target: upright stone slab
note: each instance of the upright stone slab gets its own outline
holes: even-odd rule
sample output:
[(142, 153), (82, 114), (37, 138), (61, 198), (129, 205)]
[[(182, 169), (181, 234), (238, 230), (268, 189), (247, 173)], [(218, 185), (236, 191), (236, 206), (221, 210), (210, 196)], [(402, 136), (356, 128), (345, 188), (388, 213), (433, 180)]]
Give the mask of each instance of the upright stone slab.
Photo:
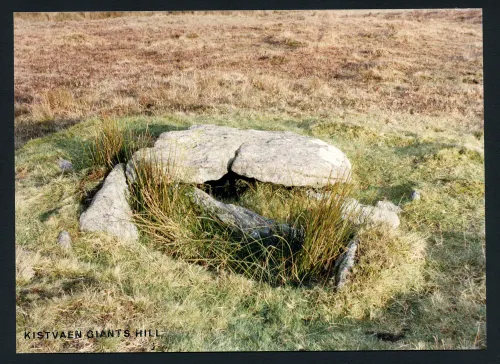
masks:
[(352, 271), (355, 261), (355, 256), (358, 246), (359, 242), (357, 238), (356, 238), (349, 242), (344, 253), (338, 257), (333, 269), (335, 276), (334, 274), (335, 285), (338, 290), (342, 289), (348, 281)]
[(95, 232), (105, 232), (124, 240), (134, 241), (138, 240), (138, 232), (137, 228), (132, 221), (132, 212), (127, 200), (129, 196), (129, 193), (124, 172), (124, 164), (117, 164), (107, 177), (101, 189), (95, 196), (89, 208), (80, 216), (80, 228), (82, 231)]

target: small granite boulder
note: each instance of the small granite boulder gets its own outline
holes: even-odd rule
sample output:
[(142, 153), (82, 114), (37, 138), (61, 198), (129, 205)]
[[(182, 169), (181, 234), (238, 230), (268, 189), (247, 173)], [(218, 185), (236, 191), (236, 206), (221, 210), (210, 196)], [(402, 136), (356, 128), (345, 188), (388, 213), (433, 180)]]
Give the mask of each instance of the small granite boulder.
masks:
[(385, 225), (395, 229), (400, 225), (400, 220), (397, 214), (393, 211), (384, 208), (376, 207), (364, 207), (368, 213), (367, 226), (380, 225)]
[(63, 159), (59, 159), (58, 161), (58, 165), (62, 172), (70, 172), (73, 168), (73, 166), (71, 162), (67, 160)]
[(421, 193), (418, 191), (417, 190), (413, 190), (411, 195), (410, 197), (412, 201), (417, 201), (421, 199)]
[(138, 240), (138, 232), (137, 228), (132, 221), (132, 212), (128, 202), (129, 192), (124, 172), (124, 164), (117, 164), (107, 177), (101, 189), (95, 196), (89, 208), (80, 216), (80, 228), (82, 231), (95, 232), (106, 232), (124, 240), (134, 241)]
[[(397, 214), (402, 210), (399, 207), (387, 201), (380, 201), (374, 206), (363, 205), (353, 198), (346, 198), (343, 204), (343, 218), (347, 219), (356, 225), (359, 225), (364, 223), (369, 227), (382, 224), (396, 229), (400, 224), (400, 220)], [(329, 192), (317, 192), (309, 190), (305, 192), (309, 198), (320, 200), (329, 197)]]
[(23, 280), (28, 281), (35, 276), (35, 270), (33, 269), (33, 265), (36, 260), (36, 255), (33, 253), (16, 246), (15, 253), (16, 279), (20, 279)]
[(343, 211), (344, 217), (355, 224), (366, 224), (367, 227), (372, 227), (376, 225), (385, 225), (395, 229), (400, 225), (400, 220), (398, 216), (395, 212), (385, 208), (382, 203), (382, 207), (378, 206), (369, 206), (361, 204), (357, 200), (350, 198), (345, 203)]
[(57, 240), (58, 244), (60, 244), (63, 248), (67, 249), (71, 248), (71, 246), (72, 240), (70, 235), (67, 231), (63, 231), (59, 233)]
[(378, 201), (375, 205), (375, 207), (383, 209), (394, 212), (394, 213), (399, 214), (402, 210), (400, 207), (389, 201)]

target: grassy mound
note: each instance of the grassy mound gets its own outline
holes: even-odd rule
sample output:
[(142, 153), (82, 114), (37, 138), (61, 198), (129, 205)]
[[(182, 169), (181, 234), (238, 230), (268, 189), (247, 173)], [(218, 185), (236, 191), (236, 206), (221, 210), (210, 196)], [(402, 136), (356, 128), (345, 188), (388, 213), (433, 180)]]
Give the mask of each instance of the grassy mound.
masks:
[[(112, 338), (93, 339), (80, 347), (48, 341), (36, 342), (41, 350), (135, 351), (154, 346), (156, 350), (296, 350), (300, 347), (315, 350), (374, 348), (393, 348), (395, 344), (383, 342), (364, 333), (374, 329), (398, 330), (411, 325), (411, 331), (397, 344), (407, 348), (440, 347), (451, 344), (436, 343), (430, 334), (436, 330), (420, 323), (432, 317), (439, 330), (456, 330), (464, 346), (470, 347), (477, 344), (477, 327), (462, 325), (465, 310), (481, 316), (481, 283), (477, 280), (484, 263), (479, 236), (472, 232), (457, 239), (444, 229), (461, 229), (457, 217), (464, 207), (479, 209), (476, 187), (483, 188), (480, 182), (467, 184), (469, 192), (459, 183), (468, 171), (481, 167), (477, 154), (453, 152), (454, 148), (425, 144), (411, 138), (403, 148), (414, 148), (410, 158), (385, 146), (373, 147), (367, 162), (357, 158), (338, 134), (335, 143), (345, 150), (356, 165), (356, 173), (353, 177), (353, 196), (363, 201), (372, 198), (406, 202), (411, 166), (405, 159), (419, 157), (422, 161), (418, 181), (424, 197), (417, 203), (407, 203), (403, 212), (402, 225), (398, 231), (372, 230), (359, 233), (360, 245), (350, 284), (337, 293), (332, 287), (315, 284), (298, 286), (268, 284), (291, 282), (294, 276), (277, 264), (266, 263), (265, 256), (280, 260), (279, 251), (265, 251), (255, 260), (248, 259), (247, 251), (235, 252), (236, 242), (211, 219), (199, 219), (200, 214), (178, 189), (141, 189), (143, 211), (137, 209), (139, 219), (143, 219), (143, 236), (139, 245), (126, 245), (101, 234), (83, 234), (78, 231), (78, 216), (112, 164), (147, 143), (133, 146), (124, 141), (106, 158), (85, 157), (95, 144), (103, 121), (95, 120), (75, 126), (67, 131), (29, 143), (17, 153), (16, 226), (17, 246), (31, 259), (22, 260), (36, 272), (29, 280), (21, 271), (18, 277), (18, 327), (21, 335), (25, 327), (62, 328), (77, 325), (92, 328), (139, 325), (166, 328), (164, 337), (130, 341), (117, 341)], [(237, 203), (267, 217), (290, 223), (300, 218), (307, 222), (307, 206), (303, 191), (258, 184), (241, 187)], [(162, 131), (173, 130), (171, 125), (160, 126), (162, 121), (139, 120), (125, 119), (116, 122), (116, 128), (125, 134), (151, 135), (151, 140)], [(393, 187), (376, 187), (380, 177), (375, 168), (383, 163), (394, 172)], [(61, 229), (68, 230), (73, 238), (73, 249), (68, 252), (54, 244)], [(58, 157), (70, 158), (76, 169), (71, 173), (60, 173), (56, 163)], [(447, 305), (446, 297), (458, 288), (448, 283), (461, 278), (459, 298), (454, 306)], [(429, 183), (429, 178), (437, 178), (453, 167), (452, 180), (445, 183)], [(476, 212), (467, 223), (481, 229), (481, 215)], [(367, 146), (374, 141), (360, 132), (358, 142)], [(20, 350), (33, 350), (33, 344), (19, 339)], [(455, 306), (461, 314), (438, 314)], [(446, 250), (439, 249), (441, 239), (448, 241)], [(469, 266), (467, 273), (458, 267), (465, 262)], [(309, 217), (312, 229), (319, 225)], [(470, 183), (476, 175), (468, 173)], [(189, 126), (180, 122), (178, 128)]]
[[(135, 183), (130, 186), (132, 193), (132, 204), (136, 212), (135, 219), (147, 236), (148, 240), (171, 256), (198, 263), (216, 270), (227, 269), (233, 273), (241, 273), (252, 279), (273, 284), (301, 284), (315, 282), (326, 283), (334, 277), (334, 267), (352, 239), (364, 229), (363, 225), (357, 226), (345, 215), (353, 215), (355, 211), (346, 212), (352, 190), (352, 183), (329, 183), (323, 187), (320, 200), (308, 198), (306, 188), (292, 188), (255, 181), (251, 182), (239, 179), (232, 182), (226, 181), (225, 186), (217, 188), (219, 195), (224, 190), (233, 192), (226, 202), (240, 203), (240, 197), (244, 206), (250, 207), (279, 224), (285, 224), (303, 235), (300, 239), (283, 232), (275, 232), (276, 243), (270, 244), (264, 240), (252, 238), (240, 230), (236, 231), (222, 221), (215, 215), (207, 213), (194, 204), (191, 197), (194, 186), (181, 183), (179, 161), (174, 160), (175, 150), (167, 161), (160, 160), (151, 155), (147, 164), (142, 163), (134, 167)], [(131, 154), (141, 146), (150, 145), (152, 139), (148, 132), (138, 135), (121, 128), (116, 121), (107, 120), (94, 131), (93, 142), (89, 150), (89, 158), (95, 167), (111, 169), (115, 163), (126, 162), (131, 158)], [(212, 186), (204, 185), (199, 187), (211, 190)], [(385, 250), (386, 254), (390, 255), (390, 250)], [(237, 190), (244, 191), (240, 195)]]

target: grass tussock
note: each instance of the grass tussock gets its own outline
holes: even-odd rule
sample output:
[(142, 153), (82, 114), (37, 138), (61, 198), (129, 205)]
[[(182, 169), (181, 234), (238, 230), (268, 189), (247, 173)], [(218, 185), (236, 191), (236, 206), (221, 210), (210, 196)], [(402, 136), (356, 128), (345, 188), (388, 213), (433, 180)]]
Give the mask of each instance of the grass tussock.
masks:
[(329, 183), (324, 190), (321, 198), (315, 206), (309, 210), (306, 216), (304, 224), (305, 228), (305, 238), (300, 257), (299, 272), (303, 274), (321, 276), (321, 273), (331, 271), (337, 259), (344, 251), (347, 245), (360, 227), (355, 227), (349, 214), (355, 214), (354, 209), (349, 209), (348, 206), (350, 200), (352, 185), (345, 183)]
[(94, 166), (101, 166), (110, 169), (114, 167), (117, 163), (126, 163), (137, 149), (148, 147), (152, 142), (151, 135), (146, 131), (138, 134), (129, 129), (125, 129), (115, 118), (106, 118), (101, 121), (100, 125), (94, 128), (91, 138), (92, 142), (86, 149), (88, 157)]
[(56, 119), (56, 118), (65, 119), (80, 115), (80, 110), (85, 107), (75, 98), (70, 90), (66, 88), (56, 88), (42, 93), (38, 99), (40, 102), (35, 103), (31, 110), (31, 114), (34, 120), (41, 122), (45, 122)]
[(179, 183), (176, 175), (174, 161), (169, 159), (168, 161), (150, 161), (150, 163), (142, 163), (138, 166), (133, 166), (136, 177), (135, 183), (132, 187), (132, 204), (136, 212), (135, 219), (138, 224), (160, 248), (174, 256), (180, 255), (186, 257), (190, 256), (186, 247), (194, 240), (192, 231), (196, 222), (194, 208), (190, 203), (188, 193), (191, 187)]

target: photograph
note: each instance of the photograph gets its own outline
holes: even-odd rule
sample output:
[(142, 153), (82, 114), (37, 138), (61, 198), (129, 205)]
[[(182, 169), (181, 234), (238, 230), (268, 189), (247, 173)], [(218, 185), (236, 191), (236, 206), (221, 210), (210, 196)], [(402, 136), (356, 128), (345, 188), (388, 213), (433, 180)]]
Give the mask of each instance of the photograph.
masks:
[(486, 276), (483, 47), (483, 8), (447, 8), (439, 9), (384, 9), (13, 12), (15, 220), (15, 353), (244, 352), (445, 351), (486, 349)]

